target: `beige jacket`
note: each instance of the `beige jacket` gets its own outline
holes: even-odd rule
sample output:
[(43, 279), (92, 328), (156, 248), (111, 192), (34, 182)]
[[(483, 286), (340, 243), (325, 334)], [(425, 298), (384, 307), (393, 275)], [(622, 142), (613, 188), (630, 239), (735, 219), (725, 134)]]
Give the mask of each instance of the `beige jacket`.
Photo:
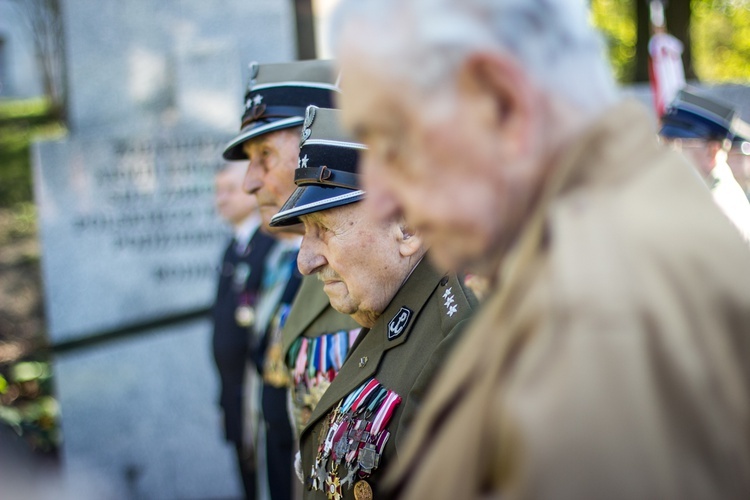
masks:
[(535, 211), (499, 275), (500, 289), (491, 296), (440, 374), (414, 425), (397, 469), (389, 470), (389, 484), (406, 499), (445, 499), (489, 497), (543, 499), (633, 499), (750, 498), (750, 252), (689, 166), (675, 153), (658, 147), (646, 113), (635, 103), (625, 103), (610, 111), (573, 145), (549, 178)]

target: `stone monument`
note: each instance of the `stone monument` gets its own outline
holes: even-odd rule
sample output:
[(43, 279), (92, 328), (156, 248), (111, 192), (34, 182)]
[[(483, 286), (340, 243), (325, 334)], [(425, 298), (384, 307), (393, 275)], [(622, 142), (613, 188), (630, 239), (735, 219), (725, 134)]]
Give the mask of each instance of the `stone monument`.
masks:
[(216, 269), (228, 233), (213, 209), (213, 175), (221, 160), (221, 148), (237, 129), (248, 61), (288, 61), (294, 57), (294, 20), (291, 3), (271, 0), (205, 2), (198, 0), (130, 0), (126, 2), (63, 1), (70, 99), (70, 134), (57, 140), (34, 145), (35, 191), (39, 214), (49, 339), (55, 352), (54, 369), (57, 396), (60, 403), (64, 476), (72, 498), (229, 498), (242, 496), (232, 449), (224, 441), (217, 405), (218, 381), (210, 351), (211, 322), (207, 314), (215, 295)]

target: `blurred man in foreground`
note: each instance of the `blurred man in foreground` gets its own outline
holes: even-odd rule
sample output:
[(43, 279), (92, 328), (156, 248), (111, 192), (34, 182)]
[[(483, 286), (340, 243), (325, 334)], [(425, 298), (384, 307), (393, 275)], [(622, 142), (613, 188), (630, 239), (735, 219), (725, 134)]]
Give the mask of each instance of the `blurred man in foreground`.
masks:
[(408, 444), (389, 480), (394, 492), (409, 498), (475, 498), (479, 497), (579, 499), (600, 498), (742, 498), (750, 487), (750, 254), (736, 231), (712, 201), (709, 192), (680, 155), (658, 145), (648, 113), (634, 102), (619, 102), (597, 37), (587, 23), (586, 3), (575, 0), (414, 0), (354, 0), (344, 3), (333, 25), (340, 28), (335, 45), (344, 71), (341, 104), (345, 122), (369, 148), (364, 163), (365, 186), (383, 218), (401, 210), (432, 245), (431, 252), (442, 264), (494, 270), (495, 288), (443, 370), (411, 428)]
[(350, 316), (364, 328), (348, 356), (343, 356), (345, 338), (294, 351), (290, 359), (295, 381), (306, 379), (305, 366), (312, 352), (314, 364), (330, 365), (338, 371), (301, 433), (301, 477), (306, 483), (304, 498), (372, 498), (378, 490), (382, 469), (394, 460), (408, 432), (408, 424), (420, 407), (424, 394), (470, 317), (476, 302), (455, 274), (440, 272), (424, 257), (427, 250), (420, 236), (412, 231), (397, 214), (383, 221), (373, 220), (362, 200), (365, 195), (359, 182), (358, 157), (363, 148), (340, 130), (338, 110), (309, 107), (300, 155), (307, 160), (295, 173), (297, 189), (271, 223), (281, 226), (304, 222), (305, 232), (298, 259), (300, 271), (306, 275), (315, 275), (325, 283), (324, 289), (335, 309)]

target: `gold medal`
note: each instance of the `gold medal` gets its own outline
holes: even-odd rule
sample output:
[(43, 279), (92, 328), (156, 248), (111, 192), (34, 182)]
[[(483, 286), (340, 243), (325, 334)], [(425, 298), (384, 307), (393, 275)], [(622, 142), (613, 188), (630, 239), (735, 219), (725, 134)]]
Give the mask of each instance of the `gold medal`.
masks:
[(266, 357), (263, 369), (263, 378), (265, 382), (274, 387), (287, 387), (291, 385), (291, 377), (287, 368), (283, 361), (280, 344), (276, 343), (268, 347), (266, 353)]
[(328, 500), (342, 500), (342, 494), (340, 482), (335, 469), (327, 476), (326, 482), (326, 492)]
[(371, 487), (368, 482), (364, 480), (359, 480), (354, 486), (353, 492), (356, 500), (373, 500), (373, 492)]
[(330, 425), (330, 420), (327, 418), (323, 420), (319, 435), (318, 446), (319, 449), (322, 450)]

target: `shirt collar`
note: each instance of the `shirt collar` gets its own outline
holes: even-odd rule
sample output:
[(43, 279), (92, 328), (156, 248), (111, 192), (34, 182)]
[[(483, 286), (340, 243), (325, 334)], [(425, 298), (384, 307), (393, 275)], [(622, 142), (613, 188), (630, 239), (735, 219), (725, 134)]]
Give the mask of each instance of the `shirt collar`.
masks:
[(239, 246), (245, 247), (248, 245), (250, 240), (256, 231), (260, 226), (262, 222), (260, 214), (254, 213), (234, 228), (234, 237)]

